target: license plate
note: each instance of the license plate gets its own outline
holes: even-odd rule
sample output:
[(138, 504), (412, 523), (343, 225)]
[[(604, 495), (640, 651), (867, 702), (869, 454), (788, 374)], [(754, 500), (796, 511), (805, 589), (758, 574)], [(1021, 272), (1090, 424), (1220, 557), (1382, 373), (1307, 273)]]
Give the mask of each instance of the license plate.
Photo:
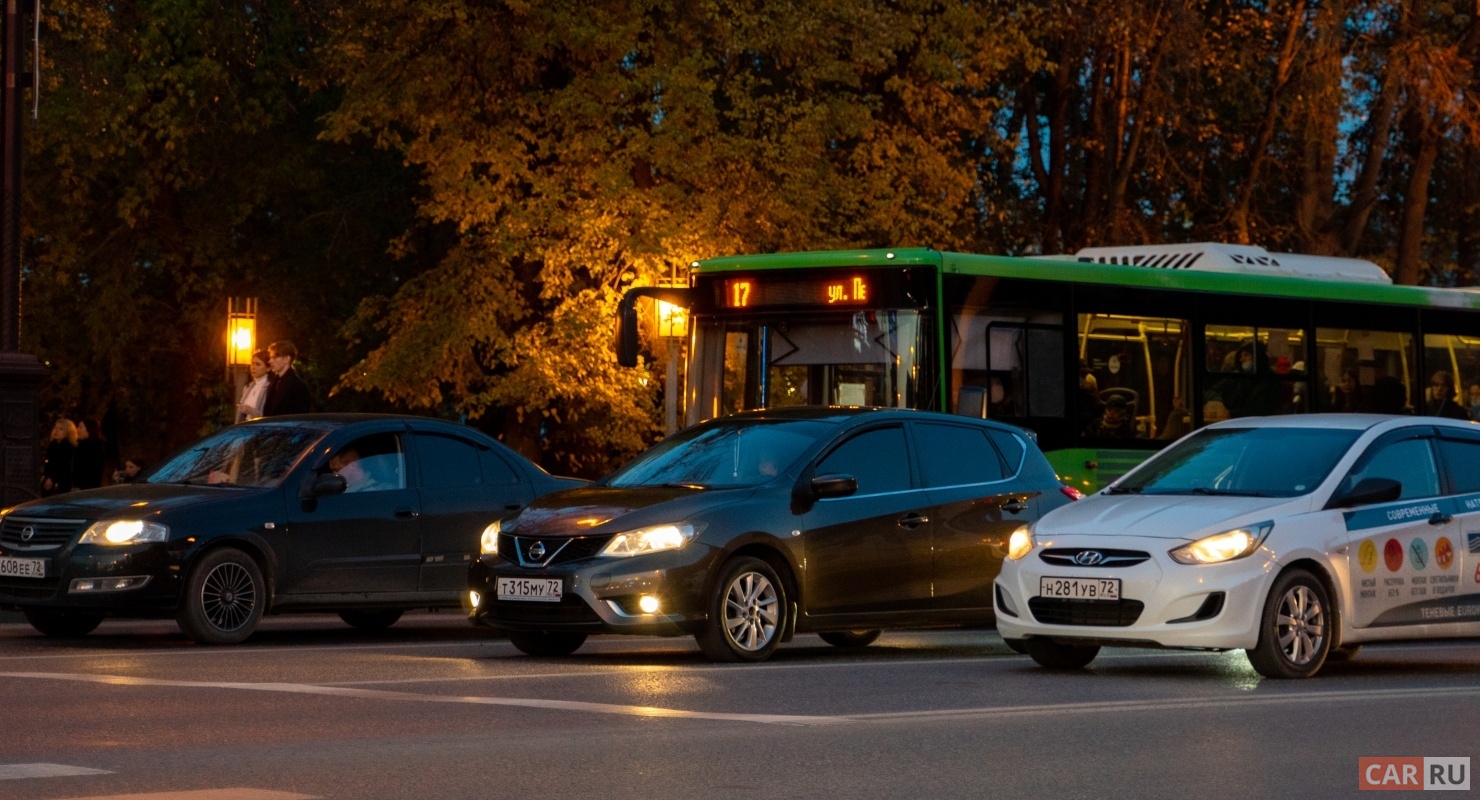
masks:
[(1121, 579), (1095, 579), (1052, 577), (1040, 577), (1040, 595), (1046, 597), (1082, 600), (1120, 600)]
[(0, 557), (0, 576), (9, 577), (36, 578), (45, 578), (47, 559), (39, 559), (4, 557)]
[(557, 579), (497, 578), (497, 596), (499, 600), (519, 601), (560, 602), (563, 597), (563, 580)]

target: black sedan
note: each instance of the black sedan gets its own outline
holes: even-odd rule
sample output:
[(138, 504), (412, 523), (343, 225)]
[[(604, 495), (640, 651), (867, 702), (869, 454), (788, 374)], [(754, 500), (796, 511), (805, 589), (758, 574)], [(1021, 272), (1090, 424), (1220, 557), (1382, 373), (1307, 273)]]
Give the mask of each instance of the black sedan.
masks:
[(496, 441), (465, 426), (430, 419), (373, 415), (311, 415), (267, 419), (227, 428), (180, 451), (138, 483), (70, 493), (19, 505), (0, 514), (0, 608), (22, 611), (36, 629), (49, 635), (74, 636), (90, 633), (106, 616), (175, 617), (185, 634), (202, 643), (234, 643), (249, 637), (265, 612), (336, 611), (350, 625), (371, 630), (390, 626), (409, 608), (460, 607), (468, 569), (486, 525), (540, 496), (580, 482), (552, 477)]
[(865, 646), (885, 628), (991, 623), (994, 619), (992, 590), (1013, 530), (1079, 495), (1062, 485), (1027, 431), (987, 421), (927, 412), (812, 407), (752, 412), (706, 422), (669, 437), (602, 481), (544, 497), (484, 536), (481, 558), (470, 569), (471, 620), (500, 629), (525, 653), (557, 656), (575, 651), (591, 633), (693, 634), (710, 659), (759, 662), (798, 631), (813, 631), (837, 646)]

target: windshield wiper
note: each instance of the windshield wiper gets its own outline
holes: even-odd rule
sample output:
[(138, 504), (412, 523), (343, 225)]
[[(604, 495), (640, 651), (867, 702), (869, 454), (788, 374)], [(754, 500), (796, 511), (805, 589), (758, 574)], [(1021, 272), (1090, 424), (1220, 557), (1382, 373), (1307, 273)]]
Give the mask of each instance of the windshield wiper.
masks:
[(1197, 487), (1189, 490), (1193, 494), (1212, 496), (1231, 496), (1254, 497), (1269, 497), (1268, 493), (1247, 491), (1227, 490), (1222, 490), (1203, 487)]
[(686, 482), (666, 482), (658, 485), (664, 488), (682, 488), (698, 490), (703, 490), (709, 488), (708, 486), (701, 484)]
[(1128, 487), (1110, 486), (1105, 491), (1106, 494), (1121, 494), (1134, 493), (1138, 494), (1142, 492), (1142, 487)]

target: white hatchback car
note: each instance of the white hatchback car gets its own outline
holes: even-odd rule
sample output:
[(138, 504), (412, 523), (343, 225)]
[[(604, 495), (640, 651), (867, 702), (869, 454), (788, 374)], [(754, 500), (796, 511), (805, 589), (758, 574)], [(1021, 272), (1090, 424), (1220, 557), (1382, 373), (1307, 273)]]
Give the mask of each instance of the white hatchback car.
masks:
[(1094, 496), (1055, 510), (1011, 535), (1008, 558), (995, 585), (997, 624), (1002, 637), (1048, 668), (1078, 668), (1090, 663), (1102, 645), (1245, 650), (1256, 671), (1271, 678), (1310, 677), (1327, 661), (1350, 659), (1364, 641), (1480, 636), (1480, 425), (1440, 418), (1326, 414), (1228, 420), (1188, 435)]

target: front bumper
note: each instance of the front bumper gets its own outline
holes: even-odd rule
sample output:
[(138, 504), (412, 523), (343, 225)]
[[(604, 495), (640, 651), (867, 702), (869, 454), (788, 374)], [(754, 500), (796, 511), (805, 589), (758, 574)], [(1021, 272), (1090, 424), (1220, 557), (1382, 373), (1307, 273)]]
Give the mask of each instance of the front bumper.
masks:
[[(31, 608), (59, 610), (70, 609), (104, 610), (119, 616), (169, 616), (178, 608), (182, 587), (180, 559), (167, 543), (114, 546), (69, 544), (47, 550), (40, 550), (0, 546), (0, 557), (46, 560), (46, 576), (42, 578), (0, 577), (0, 608), (12, 610)], [(78, 580), (116, 578), (148, 577), (141, 587), (116, 591), (74, 591)]]
[[(495, 555), (484, 555), (470, 567), (469, 590), (480, 595), (480, 604), (468, 610), (470, 622), (503, 630), (682, 635), (696, 633), (706, 620), (707, 581), (720, 552), (696, 542), (677, 550), (625, 558), (596, 558), (544, 568), (526, 568)], [(497, 578), (556, 578), (563, 582), (563, 599), (559, 602), (497, 599)], [(657, 596), (661, 605), (656, 613), (644, 614), (636, 607), (636, 599), (643, 595)]]
[[(1006, 562), (994, 586), (998, 632), (1006, 639), (1044, 637), (1066, 641), (1088, 641), (1205, 649), (1247, 649), (1257, 645), (1259, 619), (1266, 591), (1277, 566), (1262, 550), (1248, 557), (1216, 565), (1185, 566), (1172, 561), (1166, 552), (1178, 543), (1174, 540), (1130, 537), (1057, 536), (1052, 543), (1053, 548), (1109, 548), (1139, 550), (1149, 554), (1149, 560), (1132, 566), (1111, 568), (1069, 567), (1046, 563), (1041, 558), (1042, 544), (1022, 560)], [(1061, 600), (1040, 597), (1040, 578), (1120, 578), (1121, 599), (1116, 607), (1111, 601)]]

